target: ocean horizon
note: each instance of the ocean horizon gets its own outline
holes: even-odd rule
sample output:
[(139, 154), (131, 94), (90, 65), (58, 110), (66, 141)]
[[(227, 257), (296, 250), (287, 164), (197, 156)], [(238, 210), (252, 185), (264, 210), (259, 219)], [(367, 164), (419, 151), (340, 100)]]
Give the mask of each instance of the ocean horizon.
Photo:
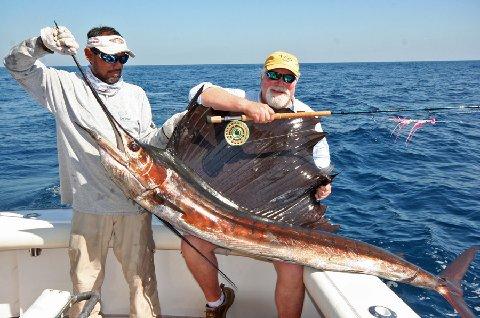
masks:
[[(439, 273), (465, 249), (480, 242), (480, 110), (464, 108), (480, 105), (480, 60), (461, 61), (340, 62), (322, 63), (302, 63), (301, 75), (295, 96), (316, 110), (330, 109), (334, 111), (370, 111), (390, 109), (413, 109), (407, 113), (351, 115), (335, 115), (321, 119), (330, 147), (332, 162), (339, 173), (334, 182), (331, 196), (324, 201), (328, 205), (327, 216), (333, 223), (342, 225), (339, 234), (378, 246), (391, 252), (404, 255), (405, 259), (435, 274)], [(18, 85), (3, 66), (0, 70), (0, 134), (2, 138), (0, 145), (0, 211), (15, 211), (66, 207), (60, 203), (55, 124), (54, 118)], [(261, 64), (187, 64), (183, 65), (127, 65), (124, 70), (124, 80), (140, 86), (145, 90), (151, 104), (155, 123), (159, 126), (173, 114), (186, 108), (189, 90), (200, 82), (209, 81), (221, 86), (249, 90), (258, 90)], [(444, 317), (453, 315), (453, 309), (439, 294), (400, 283), (388, 285), (422, 317)], [(466, 274), (463, 285), (466, 303), (480, 317), (480, 256), (477, 256)], [(410, 142), (405, 141), (412, 126), (405, 127), (398, 135), (394, 133), (396, 115), (420, 121), (435, 118), (435, 124), (427, 123), (414, 134)], [(75, 66), (60, 66), (65, 70), (76, 72)], [(451, 108), (450, 110), (424, 111), (428, 108)]]
[[(388, 61), (347, 61), (315, 62), (300, 62), (300, 65), (321, 64), (361, 64), (366, 63), (370, 64), (377, 63), (421, 63), (454, 62), (479, 62), (480, 60), (476, 59), (457, 59), (455, 60), (410, 60)], [(123, 67), (128, 68), (134, 66), (198, 66), (221, 65), (257, 65), (261, 67), (264, 65), (261, 63), (202, 63), (200, 64), (196, 63), (188, 64), (190, 63), (180, 64), (131, 64), (134, 63), (133, 61)], [(74, 67), (76, 66), (73, 62), (68, 64), (48, 65), (50, 67), (68, 67), (72, 66)], [(5, 68), (2, 63), (0, 66), (0, 68)], [(69, 57), (65, 55), (66, 59)]]

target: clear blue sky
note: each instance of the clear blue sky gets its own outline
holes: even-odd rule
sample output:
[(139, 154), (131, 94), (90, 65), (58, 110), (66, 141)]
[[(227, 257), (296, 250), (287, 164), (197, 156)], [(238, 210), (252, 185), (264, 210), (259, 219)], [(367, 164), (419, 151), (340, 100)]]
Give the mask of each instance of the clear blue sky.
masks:
[[(3, 57), (13, 45), (30, 36), (38, 35), (41, 27), (53, 24), (54, 18), (61, 25), (66, 25), (74, 34), (82, 48), (85, 44), (86, 33), (92, 26), (109, 25), (116, 27), (124, 36), (137, 57), (132, 60), (132, 64), (199, 64), (222, 63), (262, 63), (267, 54), (275, 50), (285, 50), (296, 54), (302, 62), (410, 61), (429, 60), (480, 60), (480, 0), (405, 0), (401, 1), (381, 0), (349, 0), (285, 1), (281, 0), (199, 1), (105, 1), (34, 1), (16, 0), (12, 1), (2, 1), (0, 9), (0, 53)], [(51, 65), (71, 65), (71, 59), (63, 56), (49, 56), (45, 61)]]

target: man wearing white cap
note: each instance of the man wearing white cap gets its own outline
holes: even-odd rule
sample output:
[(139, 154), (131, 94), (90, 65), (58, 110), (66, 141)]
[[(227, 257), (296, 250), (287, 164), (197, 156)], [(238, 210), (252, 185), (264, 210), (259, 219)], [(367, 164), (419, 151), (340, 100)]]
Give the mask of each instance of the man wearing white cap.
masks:
[[(310, 107), (299, 100), (295, 98), (295, 91), (300, 75), (298, 59), (290, 53), (277, 51), (272, 53), (267, 57), (262, 71), (259, 90), (245, 91), (238, 89), (223, 88), (208, 82), (201, 83), (190, 90), (190, 101), (203, 85), (203, 91), (197, 100), (199, 104), (219, 110), (246, 114), (257, 123), (265, 123), (273, 120), (273, 114), (278, 111), (297, 112), (313, 111)], [(182, 254), (190, 271), (202, 290), (206, 300), (206, 318), (225, 318), (228, 310), (233, 303), (235, 294), (232, 289), (219, 284), (217, 270), (193, 249), (182, 240)], [(303, 266), (279, 261), (273, 261), (277, 276), (275, 292), (275, 301), (279, 318), (299, 318), (302, 312), (305, 290), (303, 282)], [(329, 147), (325, 138), (322, 138), (313, 149), (313, 159), (318, 168), (327, 173), (333, 169), (330, 162)], [(187, 235), (187, 239), (201, 251), (213, 264), (218, 264), (214, 251), (216, 246), (195, 236)], [(331, 194), (331, 184), (317, 188), (315, 196), (320, 201)], [(315, 128), (319, 133), (323, 130), (318, 122)], [(174, 120), (165, 124), (175, 125)], [(177, 113), (175, 117), (182, 115)]]
[[(71, 267), (70, 271), (74, 293), (93, 290), (100, 291), (105, 273), (105, 263), (109, 244), (111, 240), (114, 252), (122, 267), (124, 275), (130, 289), (130, 317), (156, 317), (160, 315), (153, 257), (155, 248), (151, 227), (151, 215), (127, 198), (117, 186), (110, 180), (101, 164), (96, 144), (76, 123), (99, 132), (115, 143), (114, 133), (106, 116), (90, 89), (79, 74), (46, 67), (38, 58), (50, 53), (75, 54), (79, 46), (70, 31), (64, 27), (53, 28), (48, 27), (41, 29), (41, 36), (29, 38), (13, 48), (3, 61), (5, 65), (15, 79), (41, 104), (55, 116), (62, 203), (72, 204), (74, 212), (72, 220), (69, 253)], [(90, 30), (87, 35), (88, 39), (84, 53), (90, 64), (86, 71), (87, 78), (117, 121), (131, 134), (142, 141), (160, 145), (164, 142), (164, 133), (154, 127), (149, 101), (142, 88), (122, 81), (123, 65), (134, 55), (118, 32), (112, 27), (98, 27)], [(77, 317), (82, 309), (83, 303), (71, 307), (70, 317)], [(90, 317), (100, 317), (100, 305), (98, 303)]]

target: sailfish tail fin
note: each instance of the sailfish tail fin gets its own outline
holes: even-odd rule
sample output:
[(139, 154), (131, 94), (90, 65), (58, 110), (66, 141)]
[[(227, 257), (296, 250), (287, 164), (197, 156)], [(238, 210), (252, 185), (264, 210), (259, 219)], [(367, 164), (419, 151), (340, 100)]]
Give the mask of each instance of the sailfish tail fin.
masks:
[(437, 290), (455, 309), (462, 318), (475, 318), (475, 315), (468, 306), (463, 298), (463, 292), (461, 286), (461, 282), (470, 264), (473, 260), (480, 249), (480, 245), (476, 245), (469, 248), (457, 257), (439, 276), (445, 280), (445, 283), (440, 285)]

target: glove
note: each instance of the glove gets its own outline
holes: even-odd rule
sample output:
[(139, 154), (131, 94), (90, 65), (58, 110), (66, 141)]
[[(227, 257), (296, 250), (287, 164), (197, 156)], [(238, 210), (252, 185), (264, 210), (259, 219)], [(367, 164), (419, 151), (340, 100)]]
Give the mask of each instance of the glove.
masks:
[(75, 54), (79, 46), (71, 32), (64, 26), (61, 26), (57, 28), (47, 27), (41, 29), (41, 37), (42, 41), (46, 48), (54, 52), (67, 55), (71, 55)]

